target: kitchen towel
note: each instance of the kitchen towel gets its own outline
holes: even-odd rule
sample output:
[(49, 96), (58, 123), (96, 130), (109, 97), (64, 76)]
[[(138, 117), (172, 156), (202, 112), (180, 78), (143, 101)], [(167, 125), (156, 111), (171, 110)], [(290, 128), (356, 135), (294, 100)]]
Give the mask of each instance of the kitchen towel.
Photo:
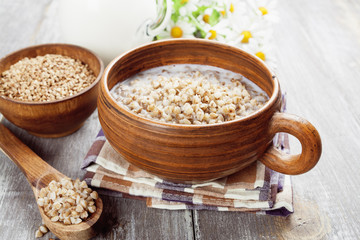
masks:
[[(246, 168), (230, 176), (210, 182), (201, 184), (182, 184), (166, 181), (137, 168), (129, 163), (118, 153), (114, 150), (106, 139), (101, 129), (83, 162), (82, 169), (87, 170), (84, 178), (89, 185), (98, 188), (99, 193), (123, 197), (145, 200), (148, 207), (173, 210), (189, 209), (200, 210), (233, 211), (253, 212), (259, 214), (266, 214), (286, 216), (293, 212), (293, 203), (291, 177), (274, 171), (266, 167), (259, 160)], [(274, 138), (274, 144), (283, 151), (289, 152), (289, 144), (288, 135), (284, 133), (279, 133)], [(285, 111), (285, 100), (283, 96), (283, 103), (282, 110)]]

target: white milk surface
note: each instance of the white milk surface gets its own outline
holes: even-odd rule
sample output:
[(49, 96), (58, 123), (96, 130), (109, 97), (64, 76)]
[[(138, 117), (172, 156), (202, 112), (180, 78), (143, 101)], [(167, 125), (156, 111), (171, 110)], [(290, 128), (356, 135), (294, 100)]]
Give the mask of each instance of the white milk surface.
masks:
[[(203, 75), (207, 76), (209, 81), (216, 84), (223, 82), (226, 86), (231, 84), (231, 79), (241, 79), (241, 83), (244, 84), (249, 93), (253, 97), (260, 95), (267, 95), (262, 89), (250, 80), (240, 74), (231, 71), (216, 67), (207, 65), (193, 64), (173, 64), (175, 65), (170, 65), (153, 68), (139, 73), (129, 78), (124, 81), (117, 84), (112, 88), (111, 93), (114, 98), (118, 98), (122, 93), (118, 91), (121, 84), (123, 90), (130, 88), (140, 88), (145, 85), (150, 84), (151, 81), (155, 79), (159, 76), (170, 77), (177, 77), (181, 79), (189, 77), (194, 78), (193, 73), (197, 71), (201, 72)], [(130, 83), (135, 80), (140, 80), (131, 85)]]
[(206, 124), (219, 123), (244, 117), (256, 111), (263, 106), (268, 99), (266, 93), (250, 80), (238, 73), (212, 66), (191, 64), (177, 64), (153, 68), (139, 73), (115, 85), (111, 91), (111, 94), (120, 105), (124, 106), (131, 111), (147, 118), (171, 123), (184, 124)]

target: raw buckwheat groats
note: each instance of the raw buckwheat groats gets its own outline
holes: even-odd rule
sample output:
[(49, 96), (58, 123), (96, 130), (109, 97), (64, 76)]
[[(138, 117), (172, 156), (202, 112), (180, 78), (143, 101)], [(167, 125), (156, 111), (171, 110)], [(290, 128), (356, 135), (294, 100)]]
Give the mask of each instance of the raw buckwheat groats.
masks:
[(62, 99), (63, 98), (74, 95), (90, 85), (95, 81), (96, 77), (90, 68), (79, 60), (76, 60), (66, 56), (52, 54), (48, 54), (44, 56), (38, 56), (34, 58), (25, 58), (12, 65), (8, 70), (0, 74), (0, 95), (17, 100), (37, 102), (42, 102)]
[(185, 124), (206, 124), (219, 123), (241, 118), (250, 114), (262, 107), (268, 99), (266, 93), (253, 83), (241, 75), (230, 71), (210, 66), (190, 64), (180, 64), (155, 68), (142, 72), (121, 83), (117, 84), (111, 91), (112, 95), (118, 103), (125, 105), (128, 109), (142, 116), (152, 119), (170, 123)]
[(38, 205), (43, 208), (46, 215), (54, 222), (61, 222), (67, 225), (70, 224), (77, 224), (88, 218), (88, 216), (96, 211), (95, 201), (98, 197), (97, 192), (90, 189), (85, 182), (78, 179), (72, 180), (69, 178), (63, 178), (58, 182), (54, 180), (50, 182), (48, 186), (40, 190), (37, 201)]
[(40, 225), (38, 229), (37, 231), (36, 229), (35, 236), (36, 238), (40, 238), (41, 237), (48, 232), (48, 230), (46, 226), (44, 225)]

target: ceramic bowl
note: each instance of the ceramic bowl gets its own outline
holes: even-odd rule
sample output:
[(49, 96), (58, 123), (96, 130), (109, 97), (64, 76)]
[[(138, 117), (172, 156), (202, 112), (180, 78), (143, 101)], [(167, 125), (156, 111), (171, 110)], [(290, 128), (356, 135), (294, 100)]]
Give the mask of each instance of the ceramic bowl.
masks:
[[(265, 64), (258, 58), (237, 48), (212, 41), (197, 39), (174, 39), (154, 42), (134, 49), (116, 58), (110, 63), (105, 71), (101, 82), (98, 103), (99, 118), (105, 135), (110, 144), (130, 163), (161, 178), (175, 182), (188, 182), (195, 183), (204, 182), (227, 176), (244, 168), (255, 161), (259, 160), (272, 169), (287, 174), (299, 174), (308, 171), (318, 162), (321, 152), (321, 142), (320, 137), (314, 126), (304, 119), (293, 115), (279, 112), (281, 103), (281, 93), (278, 80)], [(241, 119), (221, 123), (205, 125), (187, 125), (166, 123), (145, 118), (131, 112), (116, 102), (109, 92), (115, 84), (139, 72), (155, 67), (173, 64), (185, 64), (183, 63), (208, 65), (218, 67), (242, 74), (255, 83), (268, 94), (269, 100), (261, 109)], [(273, 146), (272, 140), (276, 132), (287, 132), (298, 138), (302, 145), (302, 152), (298, 155), (288, 155), (281, 152)]]
[(78, 46), (66, 44), (45, 44), (43, 45), (31, 46), (12, 53), (6, 56), (0, 60), (0, 73), (4, 72), (17, 62), (25, 57), (32, 58), (38, 56), (42, 56), (46, 54), (58, 54), (81, 60), (82, 62), (87, 64), (97, 77), (91, 85), (75, 95), (58, 100), (46, 102), (30, 102), (15, 100), (0, 95), (0, 111), (4, 117), (17, 126), (26, 130), (31, 134), (42, 137), (60, 137), (68, 135), (79, 129), (96, 108), (96, 102), (99, 90), (99, 84), (104, 68), (102, 60), (89, 50)]

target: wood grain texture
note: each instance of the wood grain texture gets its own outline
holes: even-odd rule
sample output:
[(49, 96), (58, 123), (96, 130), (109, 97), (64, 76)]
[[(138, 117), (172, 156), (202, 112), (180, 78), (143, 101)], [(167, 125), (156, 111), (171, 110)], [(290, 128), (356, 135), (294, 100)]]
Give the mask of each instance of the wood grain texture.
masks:
[(40, 189), (47, 186), (53, 179), (58, 181), (64, 177), (64, 175), (46, 163), (30, 149), (24, 144), (9, 130), (2, 124), (0, 124), (0, 150), (14, 162), (25, 175), (31, 187)]
[(43, 56), (47, 54), (58, 54), (79, 60), (88, 65), (97, 77), (93, 83), (85, 89), (74, 95), (58, 100), (43, 102), (31, 102), (15, 100), (0, 95), (0, 111), (4, 117), (17, 126), (22, 128), (35, 135), (43, 137), (60, 137), (68, 135), (79, 129), (96, 108), (96, 104), (98, 93), (98, 87), (104, 68), (102, 60), (90, 51), (79, 46), (64, 44), (43, 44), (25, 48), (14, 52), (0, 59), (0, 73), (8, 70), (11, 66), (24, 58), (33, 58), (39, 56)]
[[(244, 168), (262, 156), (276, 133), (281, 131), (285, 131), (296, 136), (304, 146), (301, 156), (292, 156), (292, 160), (288, 162), (288, 156), (274, 152), (274, 148), (270, 148), (263, 161), (267, 166), (288, 174), (298, 174), (306, 172), (317, 163), (321, 154), (321, 143), (319, 135), (315, 128), (305, 120), (298, 117), (291, 117), (285, 114), (273, 114), (279, 111), (281, 102), (281, 94), (278, 81), (267, 67), (261, 61), (242, 50), (212, 41), (193, 39), (178, 39), (154, 42), (133, 50), (122, 56), (108, 66), (101, 81), (100, 92), (98, 104), (99, 117), (104, 133), (110, 144), (132, 164), (161, 178), (176, 182), (200, 183), (227, 176)], [(219, 67), (242, 74), (262, 88), (270, 96), (268, 102), (256, 112), (241, 119), (218, 124), (204, 125), (187, 125), (163, 123), (140, 117), (114, 101), (109, 91), (117, 83), (125, 80), (134, 74), (151, 68), (173, 64), (199, 64)]]
[[(8, 129), (4, 125), (0, 123), (0, 149), (19, 167), (26, 177), (33, 191), (35, 200), (37, 200), (41, 189), (49, 185), (52, 180), (59, 181), (66, 176), (49, 165), (45, 162), (23, 143)], [(96, 207), (96, 211), (90, 215), (87, 219), (79, 224), (73, 225), (67, 225), (57, 222), (52, 222), (50, 219), (45, 213), (43, 208), (39, 206), (39, 210), (43, 220), (49, 230), (61, 239), (68, 240), (87, 240), (97, 235), (96, 229), (100, 227), (101, 221), (98, 222), (102, 212), (103, 206), (101, 198), (97, 198), (95, 203)]]
[(293, 114), (275, 112), (270, 123), (269, 132), (273, 135), (280, 132), (285, 132), (290, 134), (298, 139), (302, 147), (301, 153), (296, 155), (287, 154), (281, 151), (274, 146), (270, 146), (266, 151), (263, 156), (260, 157), (260, 161), (267, 166), (276, 171), (281, 173), (294, 175), (306, 173), (316, 165), (320, 159), (322, 147), (320, 135), (314, 126), (306, 120)]
[[(99, 118), (105, 135), (111, 145), (131, 163), (138, 167), (167, 180), (178, 182), (200, 182), (212, 180), (229, 175), (247, 166), (257, 159), (265, 151), (273, 136), (267, 134), (268, 125), (273, 113), (280, 108), (280, 95), (278, 83), (271, 73), (259, 60), (240, 50), (211, 41), (195, 40), (181, 40), (159, 41), (147, 45), (128, 53), (109, 65), (102, 78), (98, 104)], [(108, 90), (117, 83), (126, 79), (136, 73), (150, 68), (173, 64), (185, 64), (183, 63), (202, 64), (225, 68), (245, 75), (264, 89), (272, 97), (268, 104), (256, 114), (243, 119), (224, 123), (204, 126), (192, 126), (168, 124), (143, 118), (127, 110), (114, 101)]]
[[(360, 234), (360, 210), (358, 188), (360, 163), (359, 159), (360, 151), (360, 110), (358, 106), (360, 99), (358, 92), (360, 88), (360, 30), (360, 5), (359, 1), (341, 0), (305, 0), (291, 1), (279, 0), (276, 10), (281, 19), (274, 31), (274, 45), (272, 53), (277, 60), (277, 75), (282, 87), (287, 93), (288, 112), (301, 116), (310, 121), (317, 129), (322, 137), (323, 149), (319, 163), (309, 173), (292, 177), (294, 193), (295, 213), (287, 218), (241, 213), (202, 211), (171, 211), (152, 209), (147, 209), (142, 201), (132, 200), (107, 196), (102, 196), (108, 226), (94, 239), (247, 239), (251, 240), (256, 239), (357, 239)], [(61, 35), (57, 30), (57, 1), (45, 0), (34, 1), (16, 0), (1, 0), (0, 5), (0, 57), (21, 48), (36, 44), (61, 41)], [(41, 221), (32, 193), (23, 174), (5, 155), (0, 154), (0, 239), (34, 239), (34, 233)], [(72, 178), (79, 177), (83, 174), (80, 170), (81, 162), (100, 128), (97, 112), (94, 112), (80, 130), (69, 136), (56, 139), (37, 138), (16, 127), (5, 120), (3, 121), (20, 139), (49, 164)], [(302, 147), (291, 141), (292, 152), (299, 152)], [(49, 232), (42, 240), (55, 236)]]
[[(104, 211), (108, 217), (107, 225), (95, 239), (193, 239), (191, 211), (172, 212), (159, 210), (147, 209), (144, 202), (111, 197), (101, 196), (104, 203)], [(21, 48), (31, 45), (52, 42), (61, 42), (61, 35), (58, 31), (57, 10), (58, 1), (42, 0), (36, 2), (19, 0), (11, 1), (5, 0), (0, 2), (0, 28), (3, 32), (0, 36), (0, 56), (2, 57)], [(4, 155), (0, 152), (0, 239), (34, 239), (35, 231), (41, 223), (41, 218), (34, 199), (33, 193), (21, 171)], [(80, 169), (82, 161), (100, 129), (100, 127), (96, 110), (78, 131), (68, 136), (56, 139), (40, 138), (30, 135), (25, 131), (16, 127), (5, 120), (2, 121), (11, 131), (38, 155), (53, 167), (72, 178), (82, 177), (83, 173)], [(41, 239), (56, 238), (54, 234), (48, 233)]]
[[(360, 43), (359, 20), (360, 3), (356, 1), (327, 0), (315, 1), (303, 0), (292, 2), (280, 0), (277, 6), (277, 12), (281, 19), (274, 30), (275, 42), (274, 51), (277, 61), (277, 69), (276, 73), (283, 90), (287, 92), (287, 108), (288, 112), (304, 117), (314, 125), (320, 133), (323, 145), (321, 158), (317, 165), (309, 172), (292, 178), (294, 191), (295, 213), (286, 219), (275, 217), (261, 216), (238, 215), (231, 213), (220, 213), (215, 215), (210, 212), (196, 212), (195, 226), (198, 230), (198, 239), (208, 239), (216, 232), (225, 232), (224, 238), (231, 239), (311, 239), (357, 239), (360, 233), (359, 224), (360, 207), (357, 203), (360, 162), (358, 161), (360, 152), (360, 142), (358, 136), (360, 132), (360, 109), (357, 105), (360, 101), (359, 89), (360, 63), (358, 57), (360, 53)], [(291, 144), (291, 152), (299, 152), (302, 148), (294, 140)], [(224, 231), (222, 226), (226, 225), (231, 231)]]

